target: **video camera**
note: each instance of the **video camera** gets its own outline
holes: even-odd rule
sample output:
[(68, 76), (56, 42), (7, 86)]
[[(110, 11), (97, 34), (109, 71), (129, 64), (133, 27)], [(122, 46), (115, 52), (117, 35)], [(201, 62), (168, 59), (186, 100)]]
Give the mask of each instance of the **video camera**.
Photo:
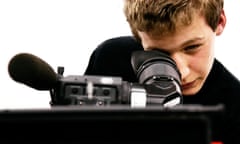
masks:
[(121, 77), (99, 76), (86, 75), (82, 76), (72, 75), (64, 77), (63, 75), (64, 71), (64, 67), (58, 67), (58, 74), (59, 78), (55, 88), (50, 90), (51, 99), (51, 105), (89, 105), (106, 106), (116, 104), (125, 104), (130, 105), (133, 107), (144, 107), (148, 105), (153, 105), (174, 106), (182, 103), (182, 98), (180, 85), (181, 81), (180, 82), (181, 76), (178, 70), (174, 61), (166, 54), (160, 51), (152, 51), (137, 51), (133, 52), (131, 62), (134, 71), (140, 83), (134, 83), (123, 81)]

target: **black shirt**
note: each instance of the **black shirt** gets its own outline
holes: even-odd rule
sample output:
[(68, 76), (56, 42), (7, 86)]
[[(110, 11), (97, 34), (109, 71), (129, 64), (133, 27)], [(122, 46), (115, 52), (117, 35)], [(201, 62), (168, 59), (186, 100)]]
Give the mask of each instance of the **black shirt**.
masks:
[[(225, 111), (224, 120), (222, 124), (221, 128), (216, 128), (213, 139), (220, 140), (224, 141), (224, 144), (240, 144), (240, 87), (240, 83), (238, 79), (233, 75), (215, 58), (213, 66), (209, 75), (204, 85), (201, 89), (196, 95), (192, 96), (183, 96), (183, 104), (191, 104), (212, 105), (223, 104), (225, 107)], [(131, 65), (131, 52), (138, 50), (143, 50), (142, 45), (136, 41), (133, 37), (129, 36), (123, 36), (109, 39), (101, 43), (93, 52), (90, 58), (89, 63), (85, 72), (85, 75), (115, 76), (120, 76), (124, 81), (133, 82), (138, 82)]]

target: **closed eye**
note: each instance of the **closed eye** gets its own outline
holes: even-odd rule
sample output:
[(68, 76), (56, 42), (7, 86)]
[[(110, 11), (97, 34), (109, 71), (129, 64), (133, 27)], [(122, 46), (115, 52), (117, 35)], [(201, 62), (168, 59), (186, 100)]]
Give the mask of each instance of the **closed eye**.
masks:
[(184, 51), (193, 51), (199, 48), (202, 44), (194, 44), (196, 45), (191, 45), (184, 48)]

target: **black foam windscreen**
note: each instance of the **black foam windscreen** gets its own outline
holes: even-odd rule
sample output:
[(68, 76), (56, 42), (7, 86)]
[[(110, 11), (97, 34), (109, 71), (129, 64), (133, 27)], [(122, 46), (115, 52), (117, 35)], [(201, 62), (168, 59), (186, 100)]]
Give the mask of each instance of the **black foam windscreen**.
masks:
[(9, 62), (8, 67), (8, 72), (11, 78), (15, 81), (26, 85), (38, 90), (49, 90), (54, 87), (57, 81), (57, 75), (51, 66), (40, 58), (32, 54), (28, 53), (19, 53), (14, 56)]

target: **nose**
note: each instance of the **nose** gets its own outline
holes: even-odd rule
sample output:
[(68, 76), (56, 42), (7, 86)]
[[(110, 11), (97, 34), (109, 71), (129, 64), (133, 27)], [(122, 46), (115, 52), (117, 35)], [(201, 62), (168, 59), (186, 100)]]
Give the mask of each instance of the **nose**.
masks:
[(184, 79), (190, 74), (190, 70), (186, 56), (183, 55), (185, 54), (172, 54), (171, 57), (175, 62), (177, 66), (177, 67), (181, 74), (181, 78)]

